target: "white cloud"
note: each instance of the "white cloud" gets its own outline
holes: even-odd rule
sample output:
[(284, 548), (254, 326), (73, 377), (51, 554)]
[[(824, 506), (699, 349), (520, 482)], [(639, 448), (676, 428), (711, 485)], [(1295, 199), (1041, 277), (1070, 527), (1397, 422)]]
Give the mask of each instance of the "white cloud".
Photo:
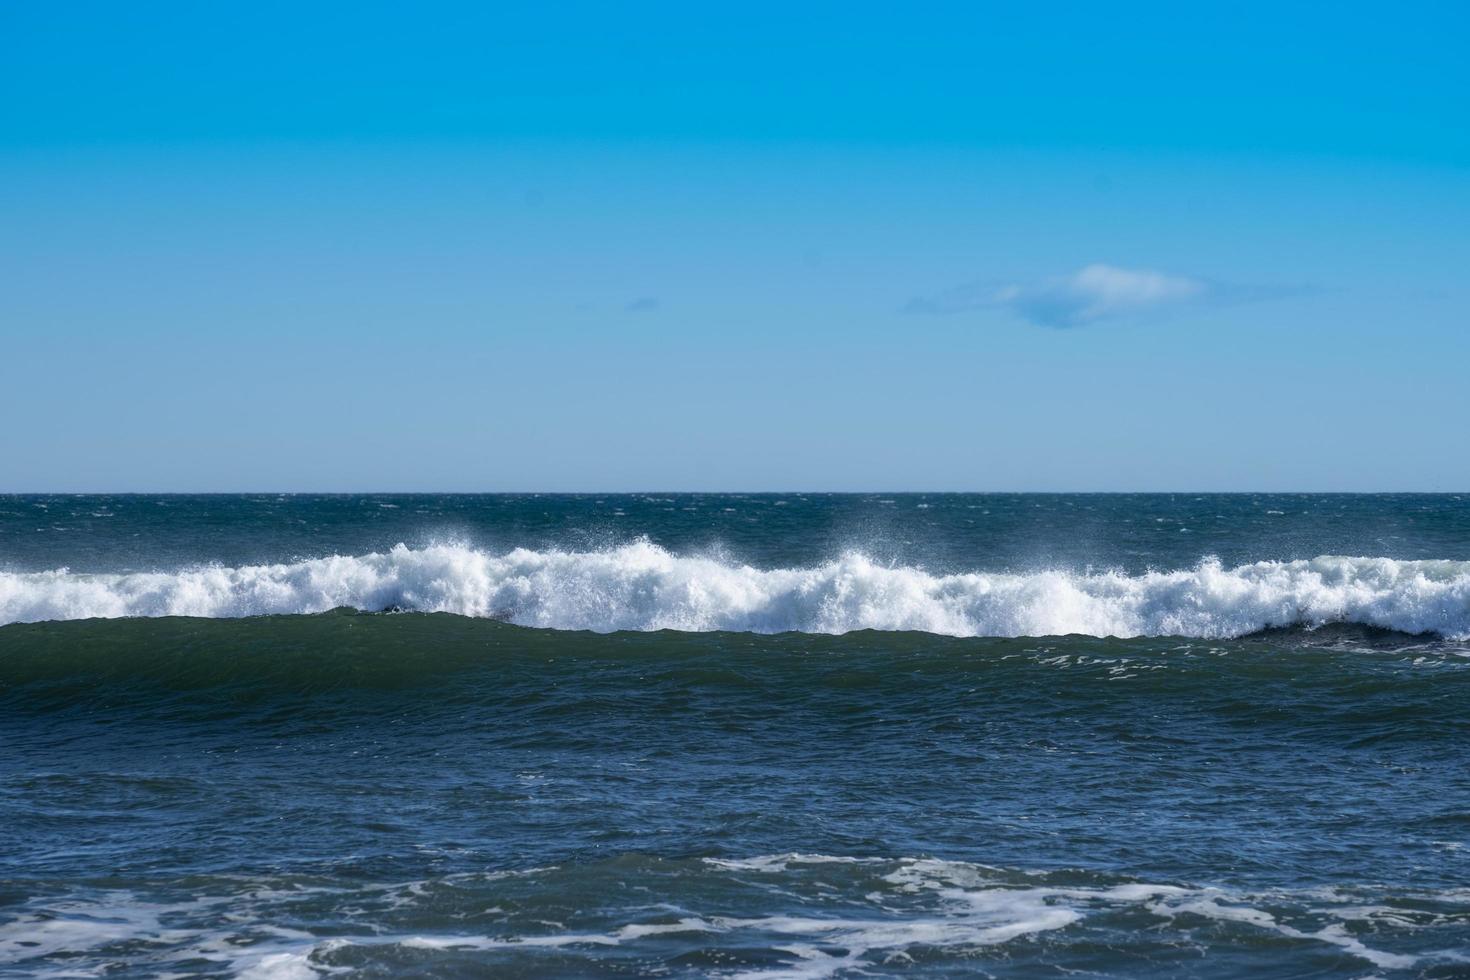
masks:
[(947, 313), (979, 308), (1006, 308), (1035, 324), (1058, 328), (1077, 327), (1107, 319), (1131, 316), (1209, 300), (1218, 289), (1207, 281), (1146, 270), (1127, 269), (1103, 264), (1091, 264), (1067, 276), (1050, 278), (1036, 283), (956, 289), (931, 299), (913, 299), (906, 308), (912, 312)]
[(1202, 298), (1208, 287), (1200, 280), (1169, 276), (1151, 270), (1132, 270), (1094, 263), (1071, 275), (1032, 287), (1010, 286), (1002, 290), (998, 300), (1034, 322), (1059, 327), (1078, 326), (1106, 318), (1136, 314), (1175, 304)]

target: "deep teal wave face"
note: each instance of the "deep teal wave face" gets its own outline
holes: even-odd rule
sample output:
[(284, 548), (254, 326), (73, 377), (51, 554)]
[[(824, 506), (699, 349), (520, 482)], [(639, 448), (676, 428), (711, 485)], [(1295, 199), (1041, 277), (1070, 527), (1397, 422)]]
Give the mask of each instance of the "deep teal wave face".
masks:
[[(1451, 970), (1444, 952), (1470, 943), (1465, 836), (1470, 830), (1470, 659), (1455, 645), (1353, 629), (1268, 635), (1244, 640), (972, 639), (866, 632), (842, 636), (561, 632), (446, 615), (341, 613), (234, 620), (154, 619), (14, 625), (0, 629), (0, 803), (10, 842), (0, 858), (12, 927), (0, 927), (0, 961), (22, 970), (121, 963), (140, 975), (181, 966), (257, 969), (267, 956), (284, 969), (587, 974), (785, 970), (985, 970), (1022, 976), (1051, 965), (1120, 975), (1232, 975), (1265, 957), (1298, 970)], [(30, 956), (14, 937), (45, 913), (94, 938)]]

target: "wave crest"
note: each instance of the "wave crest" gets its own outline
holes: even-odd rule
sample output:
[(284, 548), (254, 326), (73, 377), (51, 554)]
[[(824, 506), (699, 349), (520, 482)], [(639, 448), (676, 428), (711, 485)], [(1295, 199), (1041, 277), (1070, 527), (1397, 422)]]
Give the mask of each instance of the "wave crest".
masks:
[(1470, 562), (1327, 556), (1290, 562), (1264, 561), (1228, 569), (1208, 558), (1191, 569), (1140, 574), (1070, 572), (931, 574), (919, 568), (884, 566), (857, 552), (812, 568), (763, 570), (706, 557), (676, 555), (645, 541), (597, 552), (514, 550), (501, 555), (454, 544), (412, 549), (400, 544), (386, 553), (328, 557), (286, 564), (195, 568), (172, 573), (82, 574), (65, 570), (0, 574), (0, 623), (124, 616), (228, 617), (321, 612), (344, 606), (370, 611), (392, 608), (496, 618), (527, 626), (600, 631), (651, 630), (841, 633), (861, 629), (922, 631), (955, 636), (1033, 636), (1048, 635), (1237, 637), (1267, 628), (1352, 623), (1411, 633), (1436, 633), (1455, 640), (1470, 638)]

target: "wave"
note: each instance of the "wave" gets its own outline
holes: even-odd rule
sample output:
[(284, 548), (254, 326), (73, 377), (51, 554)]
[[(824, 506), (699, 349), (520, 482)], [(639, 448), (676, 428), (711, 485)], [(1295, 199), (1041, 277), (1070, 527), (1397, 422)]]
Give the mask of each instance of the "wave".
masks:
[(604, 632), (631, 630), (845, 633), (856, 630), (920, 631), (953, 636), (1036, 636), (1070, 634), (1123, 637), (1172, 635), (1224, 640), (1272, 628), (1354, 624), (1415, 634), (1434, 633), (1453, 640), (1470, 639), (1470, 562), (1329, 556), (1293, 561), (1263, 561), (1231, 568), (1207, 558), (1191, 569), (1130, 575), (1114, 571), (934, 574), (917, 567), (884, 565), (856, 552), (815, 567), (763, 570), (708, 557), (675, 555), (645, 540), (605, 550), (585, 552), (517, 549), (502, 554), (449, 544), (268, 565), (197, 567), (169, 573), (87, 574), (65, 570), (0, 573), (0, 624), (88, 618), (180, 616), (227, 617), (323, 612), (336, 608), (438, 612), (498, 619), (525, 626)]

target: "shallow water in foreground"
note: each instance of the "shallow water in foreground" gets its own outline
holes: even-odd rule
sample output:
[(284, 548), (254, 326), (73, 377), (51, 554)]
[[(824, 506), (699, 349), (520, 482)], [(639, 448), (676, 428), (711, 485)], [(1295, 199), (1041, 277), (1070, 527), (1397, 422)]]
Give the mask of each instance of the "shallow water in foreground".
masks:
[(14, 974), (165, 973), (307, 977), (347, 968), (377, 975), (831, 975), (912, 971), (1028, 976), (1076, 969), (1111, 976), (1461, 975), (1470, 969), (1470, 659), (1462, 645), (1351, 628), (1291, 631), (1221, 642), (1174, 639), (962, 639), (873, 631), (840, 636), (541, 631), (448, 615), (336, 613), (234, 620), (142, 619), (13, 625), (0, 629), (0, 778), (0, 969)]

